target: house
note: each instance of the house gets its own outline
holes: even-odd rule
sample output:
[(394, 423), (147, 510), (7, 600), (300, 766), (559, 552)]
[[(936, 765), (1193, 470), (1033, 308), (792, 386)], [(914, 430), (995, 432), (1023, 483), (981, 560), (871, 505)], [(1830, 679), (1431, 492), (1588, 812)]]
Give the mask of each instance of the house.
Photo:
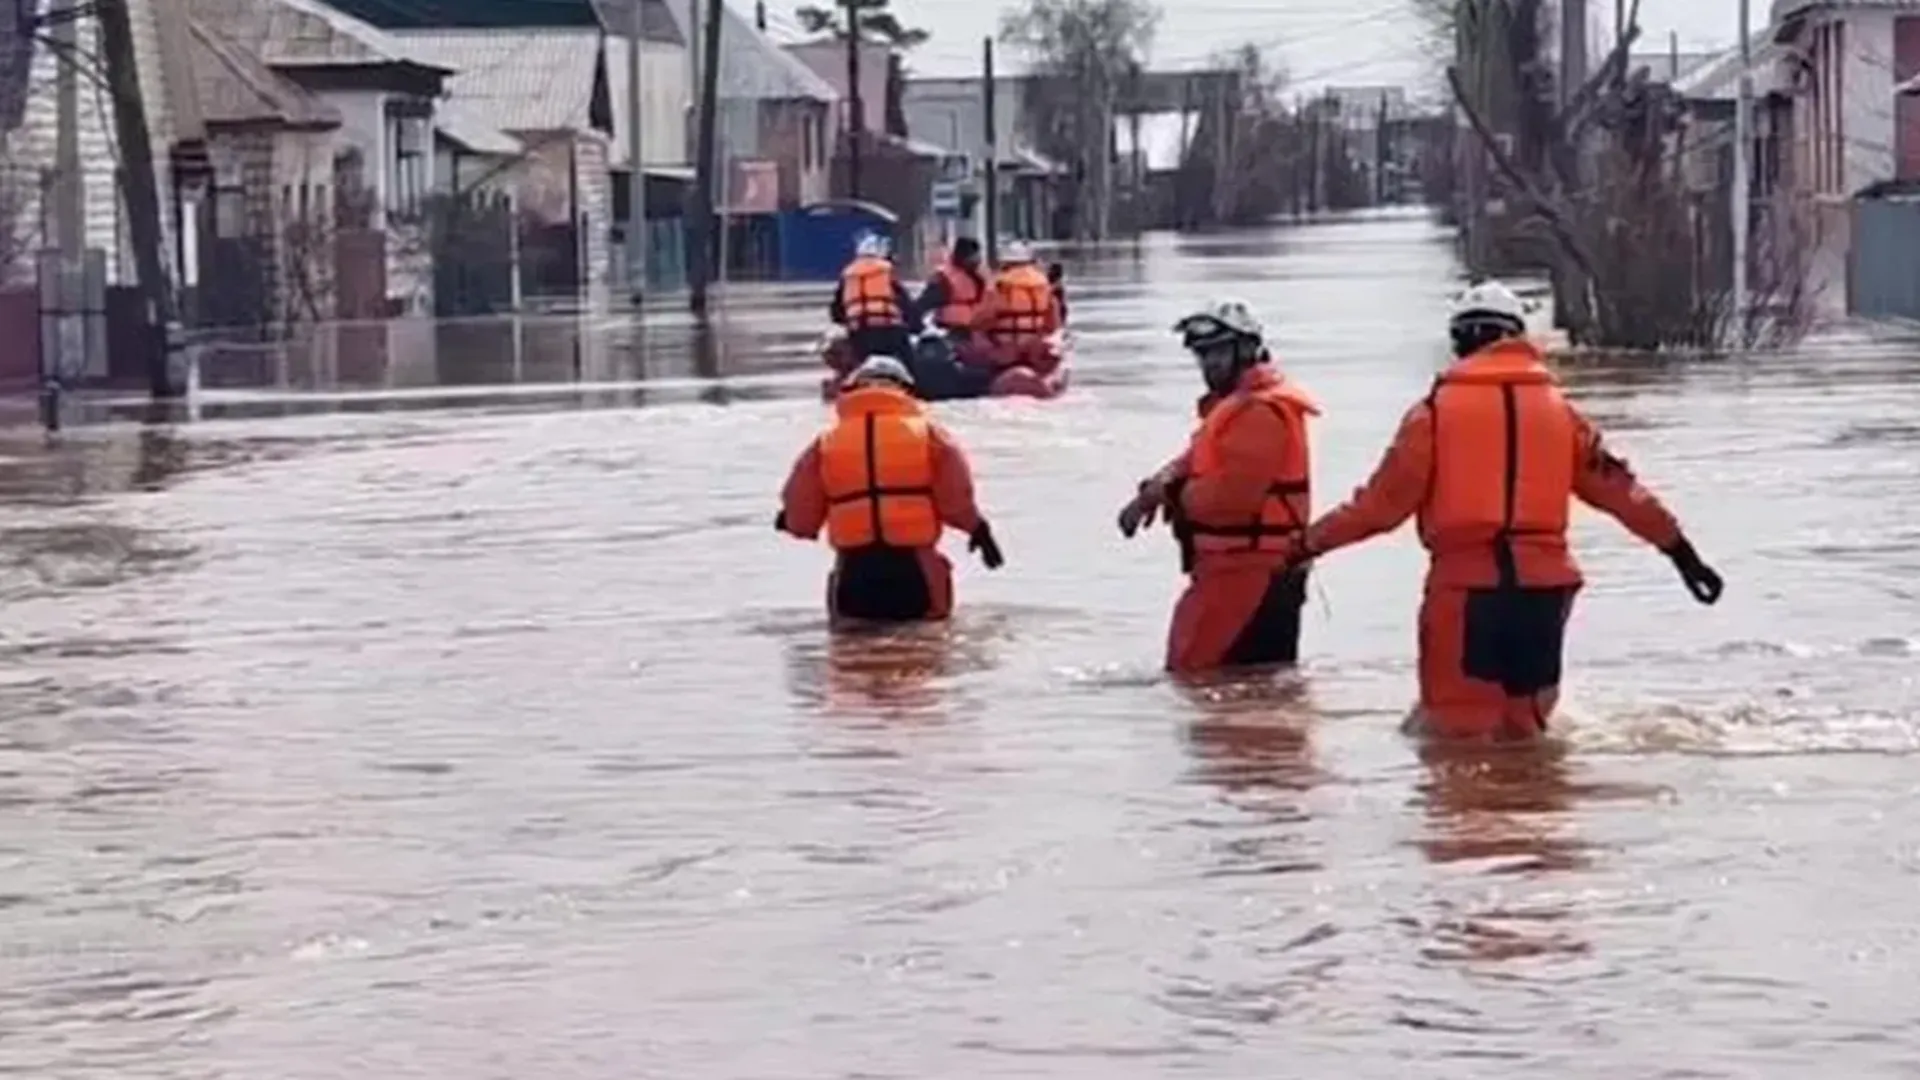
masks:
[[(598, 307), (629, 274), (617, 247), (626, 214), (628, 59), (626, 41), (631, 13), (637, 11), (642, 48), (642, 161), (651, 231), (676, 243), (653, 245), (648, 275), (657, 283), (679, 278), (678, 208), (691, 181), (686, 141), (691, 86), (684, 38), (664, 0), (331, 0), (335, 4), (457, 68), (446, 109), (466, 136), (442, 129), (441, 158), (521, 198), (523, 217), (536, 224), (526, 274), (529, 297), (545, 294)], [(481, 153), (470, 144), (488, 130), (513, 137), (528, 152), (523, 163), (502, 171), (499, 151)]]
[(1862, 275), (1886, 272), (1900, 277), (1914, 272), (1903, 259), (1889, 263), (1856, 246), (1856, 238), (1869, 248), (1886, 237), (1855, 234), (1856, 197), (1884, 185), (1920, 179), (1920, 105), (1897, 92), (1898, 86), (1920, 75), (1920, 0), (1775, 0), (1770, 39), (1781, 50), (1782, 77), (1791, 96), (1792, 180), (1810, 223), (1806, 230), (1814, 247), (1809, 275), (1828, 315), (1856, 308), (1854, 293)]
[(389, 34), (316, 0), (182, 0), (184, 14), (338, 111), (342, 144), (334, 161), (312, 163), (315, 170), (330, 170), (336, 204), (344, 206), (364, 192), (367, 204), (349, 227), (376, 230), (383, 234), (385, 285), (363, 305), (352, 301), (338, 314), (347, 319), (431, 312), (433, 276), (427, 201), (434, 187), (433, 129), (436, 105), (452, 69), (419, 59)]
[(832, 87), (842, 100), (829, 189), (835, 197), (869, 201), (893, 215), (896, 259), (904, 265), (919, 265), (938, 247), (943, 229), (932, 213), (932, 193), (948, 151), (943, 147), (910, 137), (903, 115), (904, 83), (898, 54), (884, 42), (862, 42), (859, 51), (860, 123), (855, 125), (845, 42), (829, 39), (786, 46), (788, 52)]
[(1790, 49), (1797, 104), (1794, 124), (1803, 135), (1801, 162), (1808, 191), (1824, 196), (1846, 196), (1880, 180), (1920, 178), (1920, 117), (1913, 102), (1896, 93), (1897, 86), (1920, 75), (1920, 0), (1777, 0), (1773, 7), (1773, 40)]
[[(268, 67), (263, 60), (197, 18), (188, 15), (189, 57), (214, 183), (204, 199), (180, 198), (174, 205), (183, 237), (180, 277), (183, 318), (191, 325), (265, 327), (333, 318), (336, 310), (332, 251), (320, 251), (332, 238), (336, 198), (351, 197), (340, 189), (339, 155), (345, 148), (341, 110)], [(375, 266), (372, 280), (384, 283), (384, 266)]]
[[(583, 299), (595, 311), (609, 303), (611, 290), (626, 279), (626, 264), (613, 245), (615, 225), (625, 221), (626, 203), (616, 177), (627, 172), (627, 42), (596, 27), (531, 27), (510, 29), (472, 28), (404, 29), (392, 32), (410, 48), (456, 69), (443, 110), (450, 122), (444, 140), (449, 161), (464, 156), (452, 143), (479, 141), (489, 132), (509, 138), (518, 149), (504, 156), (493, 152), (458, 166), (462, 174), (448, 190), (456, 194), (482, 179), (511, 193), (521, 218), (522, 294), (528, 298)], [(642, 41), (642, 160), (660, 184), (650, 183), (649, 217), (678, 217), (673, 208), (684, 182), (686, 53), (675, 29), (665, 21), (647, 24), (650, 37)]]
[[(1025, 128), (1029, 115), (1024, 98), (1029, 82), (1025, 76), (1002, 76), (994, 81), (995, 157), (1000, 182), (999, 231), (1008, 237), (1051, 238), (1057, 236), (1054, 226), (1058, 179), (1065, 169), (1039, 152)], [(961, 209), (972, 235), (984, 235), (984, 191), (986, 135), (985, 83), (981, 77), (908, 79), (901, 104), (910, 136), (941, 148), (949, 156), (964, 157), (968, 162)]]
[[(841, 97), (833, 85), (767, 38), (766, 34), (728, 8), (721, 9), (716, 165), (722, 170), (717, 209), (728, 218), (722, 262), (730, 276), (770, 277), (782, 274), (780, 212), (815, 204), (828, 197), (831, 174), (831, 135)], [(694, 20), (705, 15), (689, 0), (670, 0), (670, 7), (688, 41), (700, 40)]]

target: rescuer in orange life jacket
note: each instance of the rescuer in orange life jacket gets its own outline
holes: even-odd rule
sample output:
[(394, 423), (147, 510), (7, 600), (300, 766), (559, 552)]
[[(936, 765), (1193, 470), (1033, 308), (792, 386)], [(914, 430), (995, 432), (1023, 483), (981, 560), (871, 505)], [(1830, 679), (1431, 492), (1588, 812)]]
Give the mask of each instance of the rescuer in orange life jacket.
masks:
[(905, 361), (911, 357), (910, 322), (913, 305), (896, 272), (890, 257), (890, 246), (884, 237), (869, 232), (857, 240), (855, 258), (845, 267), (829, 307), (829, 319), (846, 329), (855, 362), (883, 354)]
[(963, 236), (955, 241), (947, 259), (929, 279), (918, 300), (917, 307), (931, 322), (947, 333), (957, 347), (971, 338), (974, 318), (985, 296), (988, 285), (982, 271), (982, 249), (979, 240)]
[(1025, 366), (1042, 375), (1050, 374), (1060, 363), (1051, 339), (1064, 325), (1060, 295), (1047, 273), (1038, 266), (1030, 243), (1011, 239), (1002, 251), (1002, 264), (974, 318), (975, 328), (985, 332), (998, 367)]
[(1724, 582), (1699, 556), (1672, 514), (1604, 444), (1599, 430), (1563, 395), (1538, 348), (1525, 337), (1525, 304), (1497, 281), (1471, 286), (1455, 303), (1449, 327), (1456, 361), (1437, 378), (1430, 393), (1408, 411), (1375, 474), (1345, 503), (1311, 523), (1294, 558), (1318, 557), (1388, 532), (1415, 515), (1430, 561), (1419, 619), (1419, 707), (1409, 719), (1410, 730), (1445, 738), (1497, 741), (1529, 740), (1544, 731), (1558, 699), (1566, 624), (1583, 579), (1566, 537), (1574, 498), (1610, 515), (1672, 561), (1687, 588), (1701, 604), (1718, 602)]
[(1130, 537), (1164, 510), (1182, 549), (1182, 563), (1191, 578), (1173, 613), (1165, 661), (1169, 672), (1188, 674), (1222, 667), (1296, 663), (1302, 612), (1306, 599), (1307, 573), (1288, 562), (1311, 515), (1308, 420), (1321, 411), (1309, 396), (1278, 370), (1264, 344), (1263, 329), (1244, 304), (1228, 300), (1182, 320), (1174, 327), (1197, 360), (1208, 391), (1199, 404), (1201, 422), (1185, 452), (1143, 483), (1118, 518), (1123, 535)]
[(946, 261), (930, 277), (917, 302), (918, 313), (945, 333), (951, 352), (933, 349), (918, 352), (910, 362), (917, 384), (917, 394), (929, 400), (972, 398), (988, 394), (995, 376), (990, 357), (983, 354), (987, 347), (986, 339), (974, 333), (974, 322), (986, 295), (987, 283), (982, 270), (982, 252), (979, 240), (965, 236), (956, 240)]
[(991, 529), (975, 503), (970, 465), (956, 440), (926, 414), (926, 406), (912, 395), (912, 376), (903, 363), (888, 357), (873, 357), (850, 374), (835, 401), (836, 425), (809, 443), (795, 463), (784, 488), (775, 527), (800, 539), (815, 539), (824, 526), (837, 559), (828, 584), (828, 610), (836, 624), (849, 620), (892, 622), (944, 619), (952, 610), (952, 565), (936, 548), (945, 527), (968, 534), (970, 547), (991, 571), (1005, 562)]

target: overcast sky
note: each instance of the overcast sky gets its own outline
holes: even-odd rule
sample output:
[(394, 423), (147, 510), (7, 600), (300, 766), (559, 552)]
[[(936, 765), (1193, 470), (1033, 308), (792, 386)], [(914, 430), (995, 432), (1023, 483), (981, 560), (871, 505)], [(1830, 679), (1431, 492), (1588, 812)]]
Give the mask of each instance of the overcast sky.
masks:
[[(1219, 51), (1252, 41), (1270, 48), (1301, 90), (1325, 84), (1386, 83), (1431, 85), (1435, 68), (1418, 54), (1418, 31), (1407, 13), (1407, 0), (1160, 0), (1164, 13), (1152, 56), (1155, 66), (1172, 67), (1196, 63)], [(906, 23), (926, 29), (933, 37), (910, 58), (914, 74), (960, 76), (978, 71), (981, 38), (995, 32), (1000, 9), (1015, 6), (1002, 0), (894, 0), (893, 8)], [(1737, 36), (1738, 0), (1641, 0), (1641, 19), (1647, 43), (1665, 47), (1671, 33), (1678, 33), (1683, 51), (1707, 49), (1732, 43)], [(794, 0), (767, 0), (770, 31), (792, 31)], [(1748, 0), (1756, 27), (1764, 23), (1769, 0)], [(1610, 25), (1613, 7), (1611, 0), (1588, 0), (1600, 8)], [(734, 0), (745, 8), (752, 0)]]

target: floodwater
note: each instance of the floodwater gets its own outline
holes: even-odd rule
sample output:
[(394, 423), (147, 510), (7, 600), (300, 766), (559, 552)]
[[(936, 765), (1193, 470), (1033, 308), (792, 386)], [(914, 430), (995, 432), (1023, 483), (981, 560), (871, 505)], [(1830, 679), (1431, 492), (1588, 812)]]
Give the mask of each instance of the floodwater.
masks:
[(831, 640), (819, 610), (826, 554), (771, 532), (776, 487), (823, 412), (801, 347), (819, 307), (751, 316), (784, 351), (733, 354), (748, 389), (439, 410), (71, 429), (54, 449), (16, 434), (0, 467), (0, 649), (0, 1074), (39, 1078), (352, 1078), (1305, 1077), (1888, 1077), (1920, 1075), (1920, 1006), (1903, 990), (1920, 960), (1920, 595), (1920, 350), (1860, 333), (1746, 362), (1582, 370), (1568, 379), (1729, 580), (1719, 608), (1696, 607), (1664, 560), (1590, 514), (1578, 526), (1591, 579), (1576, 621), (1562, 751), (1424, 758), (1395, 731), (1412, 695), (1412, 618), (1422, 561), (1404, 534), (1329, 559), (1318, 573), (1301, 676), (1181, 691), (1156, 671), (1177, 568), (1164, 533), (1122, 542), (1111, 519), (1135, 481), (1182, 441), (1197, 386), (1166, 330), (1178, 312), (1220, 292), (1257, 304), (1292, 372), (1324, 400), (1317, 475), (1328, 500), (1356, 484), (1439, 363), (1445, 298), (1458, 284), (1444, 237), (1425, 222), (1398, 218), (1116, 249), (1074, 272), (1080, 378), (1067, 399), (941, 406), (971, 451), (1009, 566), (990, 576), (955, 550), (963, 610), (948, 632)]

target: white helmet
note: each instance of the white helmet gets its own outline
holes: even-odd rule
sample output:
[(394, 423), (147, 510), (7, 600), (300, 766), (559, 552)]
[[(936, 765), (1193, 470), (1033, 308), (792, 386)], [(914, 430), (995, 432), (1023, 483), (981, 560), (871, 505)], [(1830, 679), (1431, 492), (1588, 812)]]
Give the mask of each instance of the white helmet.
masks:
[(1030, 244), (1022, 240), (1014, 239), (1006, 242), (1000, 253), (1000, 262), (1004, 265), (1032, 264), (1035, 260), (1035, 254)]
[(885, 236), (877, 233), (869, 232), (861, 234), (856, 242), (855, 255), (861, 258), (888, 258), (890, 254), (890, 244)]
[(1482, 321), (1494, 321), (1510, 323), (1516, 332), (1524, 330), (1527, 305), (1511, 288), (1496, 280), (1488, 280), (1470, 286), (1453, 301), (1450, 313), (1450, 322), (1455, 323)]
[(1235, 300), (1221, 300), (1183, 318), (1174, 327), (1174, 331), (1182, 335), (1184, 345), (1190, 348), (1202, 348), (1234, 339), (1262, 341), (1264, 333), (1262, 325), (1243, 302)]
[(879, 355), (867, 358), (845, 377), (842, 384), (846, 389), (876, 383), (891, 383), (903, 388), (911, 388), (915, 382), (913, 375), (904, 363), (890, 356)]

